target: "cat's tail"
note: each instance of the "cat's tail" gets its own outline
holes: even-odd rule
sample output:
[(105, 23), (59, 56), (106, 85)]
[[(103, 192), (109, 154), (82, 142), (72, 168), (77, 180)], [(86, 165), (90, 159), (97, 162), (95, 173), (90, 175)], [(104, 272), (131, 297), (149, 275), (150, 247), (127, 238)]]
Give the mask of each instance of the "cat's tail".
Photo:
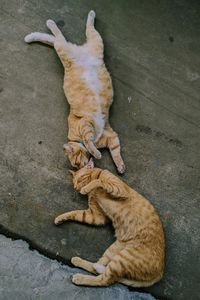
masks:
[(123, 278), (122, 278), (117, 282), (124, 284), (128, 286), (135, 287), (135, 288), (148, 287), (153, 285), (157, 282), (162, 278), (163, 274), (160, 275), (156, 278), (154, 280), (148, 281), (139, 281)]

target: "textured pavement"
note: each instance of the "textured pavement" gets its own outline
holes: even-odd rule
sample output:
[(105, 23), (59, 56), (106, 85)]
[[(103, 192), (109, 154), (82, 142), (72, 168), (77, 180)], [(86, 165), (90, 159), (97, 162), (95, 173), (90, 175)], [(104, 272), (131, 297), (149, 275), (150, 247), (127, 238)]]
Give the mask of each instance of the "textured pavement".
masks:
[[(199, 297), (200, 260), (198, 255), (200, 244), (199, 234), (200, 230), (199, 218), (200, 194), (199, 172), (200, 168), (200, 103), (199, 99), (200, 89), (200, 32), (200, 1), (173, 0), (163, 1), (118, 0), (114, 1), (70, 0), (19, 0), (1, 0), (0, 73), (0, 107), (1, 163), (0, 232), (27, 240), (32, 246), (50, 257), (69, 263), (72, 256), (80, 256), (95, 262), (113, 241), (113, 230), (110, 226), (97, 228), (71, 222), (58, 227), (53, 225), (53, 219), (57, 214), (74, 209), (80, 209), (87, 206), (86, 198), (78, 194), (73, 190), (68, 170), (70, 166), (63, 154), (62, 145), (66, 142), (67, 130), (66, 118), (68, 113), (68, 106), (62, 90), (63, 78), (63, 68), (54, 50), (41, 44), (28, 45), (23, 42), (24, 36), (33, 31), (48, 32), (45, 24), (47, 19), (51, 18), (55, 20), (66, 37), (71, 41), (81, 43), (85, 40), (85, 21), (89, 10), (94, 9), (97, 15), (96, 27), (102, 35), (105, 45), (105, 60), (112, 77), (115, 91), (114, 102), (111, 111), (111, 124), (119, 134), (122, 146), (122, 152), (127, 168), (124, 180), (151, 201), (157, 209), (163, 221), (166, 237), (166, 267), (164, 277), (161, 282), (146, 290), (159, 297), (178, 300), (186, 299), (195, 300)], [(96, 165), (116, 172), (109, 154), (103, 150), (103, 158)]]

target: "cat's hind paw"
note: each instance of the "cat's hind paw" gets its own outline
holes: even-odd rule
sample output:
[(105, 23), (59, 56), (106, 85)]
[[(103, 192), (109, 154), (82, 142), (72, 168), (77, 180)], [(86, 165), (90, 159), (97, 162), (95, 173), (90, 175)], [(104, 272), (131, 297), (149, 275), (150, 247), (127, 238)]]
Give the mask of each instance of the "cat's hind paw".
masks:
[(82, 284), (84, 277), (84, 275), (78, 273), (78, 274), (73, 275), (72, 278), (72, 282), (77, 285), (82, 285), (83, 283)]
[(78, 265), (79, 267), (82, 260), (80, 257), (72, 257), (71, 262), (73, 265), (78, 267)]
[(98, 263), (94, 263), (93, 266), (93, 267), (99, 275), (100, 274), (101, 274), (105, 272), (106, 267), (103, 265)]
[(54, 223), (55, 225), (59, 225), (63, 223), (64, 222), (63, 218), (62, 218), (59, 216), (54, 219)]

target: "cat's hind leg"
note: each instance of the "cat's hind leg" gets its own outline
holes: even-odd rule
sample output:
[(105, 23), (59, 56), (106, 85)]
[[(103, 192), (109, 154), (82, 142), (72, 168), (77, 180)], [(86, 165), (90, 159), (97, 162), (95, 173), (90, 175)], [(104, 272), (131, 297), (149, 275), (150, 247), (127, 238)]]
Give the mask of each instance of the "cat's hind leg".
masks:
[(102, 273), (103, 272), (98, 272), (98, 270), (97, 269), (102, 269), (101, 267), (98, 267), (98, 265), (103, 266), (101, 265), (105, 266), (111, 261), (113, 257), (119, 253), (124, 247), (123, 243), (116, 240), (113, 244), (108, 247), (100, 259), (94, 264), (95, 269), (96, 269), (98, 273)]
[(123, 249), (123, 245), (119, 241), (115, 241), (104, 253), (102, 257), (95, 263), (82, 259), (79, 257), (73, 257), (71, 261), (74, 266), (81, 268), (85, 270), (94, 274), (100, 274), (105, 272), (106, 265), (111, 261), (111, 259)]
[(50, 46), (54, 46), (55, 38), (54, 36), (49, 34), (37, 32), (32, 32), (34, 33), (31, 33), (25, 36), (24, 40), (26, 43), (39, 42), (50, 45)]
[(94, 274), (98, 274), (97, 270), (94, 268), (94, 264), (93, 263), (86, 260), (82, 259), (79, 257), (74, 257), (71, 259), (71, 263), (75, 266), (85, 270), (89, 272)]
[[(100, 267), (99, 270), (100, 275), (96, 276), (91, 276), (80, 274), (73, 275), (72, 282), (78, 285), (99, 286), (107, 286), (116, 282), (120, 282), (135, 287), (140, 287), (151, 286), (156, 282), (160, 280), (163, 274), (163, 268), (158, 267), (157, 259), (153, 258), (146, 249), (141, 253), (141, 247), (137, 248), (128, 246), (124, 246), (124, 248), (115, 255), (110, 261), (105, 268), (102, 268), (102, 274)], [(96, 271), (98, 270), (93, 263), (93, 267)]]
[(89, 272), (98, 275), (96, 274), (100, 274), (104, 272), (105, 272), (105, 266), (101, 264), (97, 263), (93, 263), (86, 260), (82, 259), (79, 257), (74, 257), (71, 259), (71, 263), (75, 266), (83, 269)]
[(97, 276), (85, 275), (81, 274), (77, 274), (73, 275), (72, 280), (72, 282), (76, 284), (77, 285), (98, 286), (107, 286), (116, 282), (121, 278), (123, 273), (122, 270), (121, 266), (119, 265), (117, 261), (117, 256), (119, 255), (116, 255), (113, 260), (110, 261), (103, 271), (103, 273), (102, 273)]
[(101, 286), (107, 286), (118, 281), (119, 279), (123, 277), (125, 269), (125, 265), (122, 262), (122, 258), (125, 251), (123, 243), (116, 241), (107, 249), (102, 257), (98, 262), (93, 264), (91, 263), (85, 265), (85, 261), (78, 262), (79, 266), (82, 265), (82, 268), (86, 266), (88, 267), (87, 271), (94, 273), (95, 273), (95, 271), (101, 275), (95, 276), (86, 275), (80, 274), (75, 274), (72, 279), (72, 282), (78, 285)]

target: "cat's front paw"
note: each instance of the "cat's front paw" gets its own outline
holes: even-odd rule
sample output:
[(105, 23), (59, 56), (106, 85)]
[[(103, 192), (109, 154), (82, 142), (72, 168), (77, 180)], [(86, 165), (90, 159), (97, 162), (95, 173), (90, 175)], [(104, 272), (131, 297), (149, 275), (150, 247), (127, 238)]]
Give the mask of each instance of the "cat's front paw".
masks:
[(93, 156), (97, 159), (101, 159), (102, 157), (101, 152), (99, 150), (95, 149), (90, 151), (89, 151), (92, 155)]
[(101, 152), (100, 151), (96, 151), (95, 155), (93, 156), (97, 159), (101, 159), (102, 157)]
[(61, 224), (65, 221), (59, 216), (54, 219), (54, 224), (57, 225)]
[(81, 187), (80, 194), (84, 195), (88, 194), (89, 191), (88, 191), (86, 187), (83, 187), (82, 189)]
[(126, 168), (124, 164), (122, 164), (118, 166), (117, 169), (120, 174), (123, 174), (125, 172)]
[(26, 35), (24, 39), (25, 42), (27, 43), (31, 43), (34, 39), (34, 33), (29, 33), (31, 34)]

